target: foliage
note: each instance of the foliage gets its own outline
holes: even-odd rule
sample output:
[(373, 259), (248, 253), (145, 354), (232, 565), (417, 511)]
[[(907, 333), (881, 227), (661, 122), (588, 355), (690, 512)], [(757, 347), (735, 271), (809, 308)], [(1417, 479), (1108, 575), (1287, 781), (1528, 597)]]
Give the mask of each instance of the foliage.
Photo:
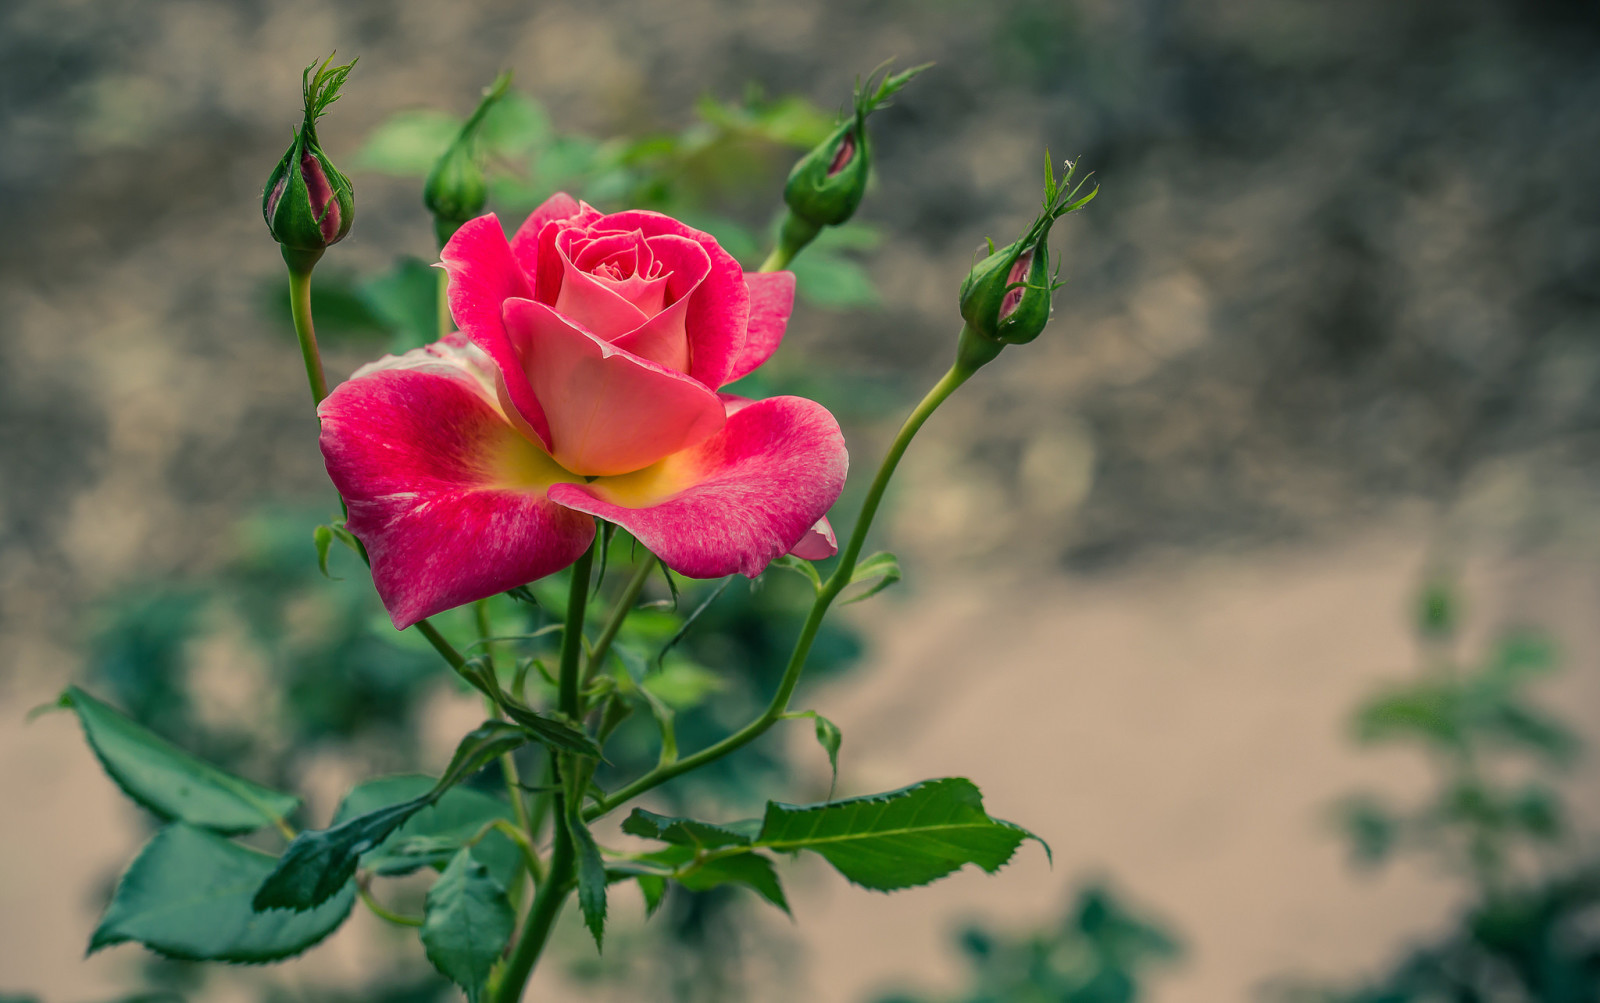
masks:
[(1083, 887), (1057, 926), (1022, 935), (1000, 933), (975, 925), (962, 932), (959, 941), (970, 970), (968, 988), (958, 995), (933, 997), (898, 995), (882, 999), (880, 1003), (1083, 1003), (1133, 1003), (1146, 997), (1145, 982), (1153, 971), (1176, 960), (1182, 952), (1178, 942), (1165, 926), (1132, 910), (1107, 886), (1093, 884)]
[(1357, 863), (1371, 868), (1404, 851), (1436, 862), (1465, 882), (1470, 899), (1456, 926), (1407, 954), (1390, 971), (1368, 982), (1343, 987), (1280, 979), (1268, 993), (1285, 1003), (1419, 1003), (1519, 999), (1555, 1003), (1591, 1001), (1600, 990), (1600, 943), (1589, 920), (1600, 907), (1600, 872), (1571, 828), (1558, 780), (1577, 755), (1578, 741), (1560, 720), (1539, 706), (1530, 690), (1553, 672), (1558, 664), (1549, 640), (1523, 629), (1504, 633), (1477, 664), (1463, 663), (1456, 655), (1459, 603), (1448, 583), (1431, 582), (1418, 602), (1416, 625), (1423, 657), (1422, 671), (1412, 681), (1388, 687), (1357, 709), (1352, 721), (1356, 741), (1370, 745), (1397, 745), (1423, 752), (1434, 771), (1434, 786), (1422, 803), (1405, 808), (1365, 793), (1347, 797), (1335, 809)]

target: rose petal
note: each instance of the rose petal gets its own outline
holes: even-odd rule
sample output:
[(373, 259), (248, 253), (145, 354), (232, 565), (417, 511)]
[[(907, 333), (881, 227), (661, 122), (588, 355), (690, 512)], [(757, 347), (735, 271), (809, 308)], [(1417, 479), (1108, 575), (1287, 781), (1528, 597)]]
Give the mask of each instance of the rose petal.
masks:
[(606, 284), (581, 270), (563, 253), (560, 257), (563, 268), (563, 280), (554, 307), (559, 312), (608, 341), (637, 328), (646, 321), (647, 315)]
[(806, 531), (805, 535), (788, 551), (792, 555), (806, 560), (815, 561), (830, 558), (838, 553), (837, 538), (829, 522), (825, 516)]
[(609, 340), (618, 347), (678, 372), (691, 372), (693, 363), (687, 326), (694, 293), (711, 270), (710, 256), (696, 241), (673, 235), (661, 235), (649, 239), (649, 245), (668, 282), (667, 293), (671, 303), (635, 330)]
[(458, 329), (491, 358), (498, 370), (498, 389), (512, 421), (525, 432), (532, 434), (548, 447), (550, 440), (549, 426), (539, 402), (528, 382), (504, 325), (502, 305), (506, 299), (531, 296), (530, 288), (494, 213), (463, 223), (441, 251), (441, 263), (450, 275), (447, 300)]
[(802, 398), (776, 397), (732, 409), (720, 434), (634, 474), (553, 486), (549, 496), (558, 503), (612, 521), (628, 530), (673, 569), (689, 577), (712, 578), (737, 572), (752, 577), (800, 542), (836, 500), (844, 485), (848, 458), (837, 422), (822, 406)]
[(398, 630), (424, 617), (523, 584), (568, 566), (588, 547), (595, 533), (593, 519), (555, 504), (546, 495), (550, 484), (573, 479), (508, 421), (491, 394), (492, 363), (480, 352), (460, 342), (433, 346), (374, 364), (334, 390), (320, 407), (321, 445), (330, 476), (349, 508), (348, 528), (368, 548), (375, 585)]
[(573, 323), (543, 303), (520, 298), (505, 303), (506, 325), (549, 423), (553, 455), (567, 470), (587, 476), (633, 472), (700, 442), (715, 433), (724, 423), (724, 408), (717, 396), (695, 380), (619, 349)]
[(746, 339), (740, 352), (733, 362), (725, 382), (731, 382), (746, 375), (767, 361), (780, 344), (793, 309), (795, 294), (795, 277), (791, 271), (744, 274), (750, 297), (750, 315)]
[[(529, 215), (509, 241), (515, 259), (531, 283), (536, 275), (540, 233), (549, 222), (583, 215), (584, 205), (565, 192), (559, 192), (552, 195)], [(590, 208), (591, 214), (600, 215)]]
[[(704, 248), (710, 260), (710, 270), (691, 296), (685, 326), (692, 340), (689, 348), (689, 374), (710, 388), (723, 386), (734, 359), (742, 349), (748, 324), (750, 294), (745, 285), (741, 266), (709, 235), (662, 214), (644, 210), (635, 210), (608, 215), (594, 225), (608, 229), (642, 230), (648, 238), (668, 234), (689, 238)], [(652, 239), (652, 247), (659, 249)]]

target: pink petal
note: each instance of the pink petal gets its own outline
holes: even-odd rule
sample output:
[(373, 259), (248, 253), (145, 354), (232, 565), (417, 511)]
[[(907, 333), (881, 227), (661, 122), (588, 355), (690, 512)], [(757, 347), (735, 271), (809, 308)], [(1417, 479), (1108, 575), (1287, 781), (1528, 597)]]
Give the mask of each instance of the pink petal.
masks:
[(576, 325), (545, 304), (517, 298), (505, 304), (505, 323), (550, 425), (553, 457), (566, 469), (581, 475), (607, 475), (635, 471), (711, 437), (724, 423), (724, 407), (715, 394), (691, 378), (620, 349)]
[(531, 281), (536, 273), (537, 257), (540, 233), (547, 223), (581, 215), (584, 206), (567, 193), (559, 192), (552, 195), (529, 215), (511, 239), (510, 244), (515, 259)]
[(789, 552), (793, 556), (812, 561), (827, 559), (837, 554), (838, 549), (836, 536), (828, 520), (824, 517), (814, 524)]
[(647, 315), (608, 285), (581, 270), (562, 253), (563, 279), (554, 307), (557, 311), (609, 341), (638, 327), (646, 321)]
[(712, 268), (710, 256), (697, 242), (674, 235), (661, 235), (649, 239), (648, 246), (668, 282), (666, 293), (671, 303), (635, 330), (609, 340), (618, 347), (679, 372), (690, 372), (693, 367), (688, 320), (695, 293)]
[(755, 578), (770, 562), (798, 545), (836, 500), (844, 484), (848, 459), (837, 421), (819, 404), (797, 397), (776, 397), (731, 409), (722, 432), (651, 467), (628, 475), (553, 486), (549, 497), (561, 504), (614, 522), (628, 530), (673, 569), (692, 578), (713, 578), (737, 572)]
[(464, 223), (441, 251), (441, 261), (450, 276), (447, 298), (458, 329), (491, 358), (499, 372), (499, 391), (509, 406), (508, 413), (514, 423), (549, 446), (550, 428), (539, 402), (524, 375), (524, 370), (506, 331), (501, 308), (506, 299), (531, 296), (531, 288), (516, 260), (495, 214), (489, 214)]
[(689, 238), (705, 249), (711, 264), (709, 272), (690, 297), (685, 325), (690, 337), (688, 374), (709, 387), (716, 388), (724, 384), (733, 362), (743, 347), (749, 315), (750, 293), (745, 285), (741, 266), (709, 235), (662, 214), (644, 210), (635, 210), (608, 215), (593, 225), (606, 229), (641, 230), (648, 238), (668, 234)]
[(595, 531), (592, 519), (550, 501), (546, 489), (560, 480), (576, 480), (508, 422), (492, 395), (492, 361), (461, 339), (447, 341), (369, 366), (335, 389), (320, 407), (321, 445), (330, 476), (349, 508), (348, 528), (365, 545), (371, 558), (374, 582), (397, 630), (424, 617), (531, 581), (571, 564), (589, 546)]
[(780, 344), (793, 308), (795, 293), (795, 277), (791, 271), (746, 273), (744, 277), (750, 294), (750, 315), (746, 340), (742, 349), (733, 362), (725, 382), (732, 382), (751, 372), (767, 361)]

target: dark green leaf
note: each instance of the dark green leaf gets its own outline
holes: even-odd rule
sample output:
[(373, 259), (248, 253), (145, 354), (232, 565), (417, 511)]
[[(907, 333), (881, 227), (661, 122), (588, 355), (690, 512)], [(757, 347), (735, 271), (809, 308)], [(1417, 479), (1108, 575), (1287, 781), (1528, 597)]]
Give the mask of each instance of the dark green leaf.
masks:
[(459, 850), (427, 894), (425, 916), (420, 935), (427, 957), (436, 968), (463, 989), (470, 1003), (478, 1003), (486, 997), (488, 976), (510, 938), (517, 918), (505, 890), (485, 865), (477, 860), (468, 848)]
[(704, 891), (725, 883), (737, 883), (749, 886), (764, 898), (787, 913), (791, 912), (771, 859), (761, 854), (743, 853), (724, 857), (713, 858), (697, 865), (690, 865), (673, 877), (692, 891)]
[(593, 739), (581, 730), (563, 720), (540, 714), (508, 697), (503, 697), (502, 705), (505, 712), (512, 720), (532, 734), (534, 738), (553, 748), (595, 758), (602, 758), (602, 751)]
[(624, 832), (632, 835), (659, 840), (677, 845), (711, 849), (735, 845), (748, 845), (754, 837), (759, 824), (757, 819), (723, 825), (699, 821), (687, 818), (664, 816), (636, 807), (621, 827)]
[(607, 873), (598, 845), (575, 810), (568, 815), (567, 824), (576, 854), (579, 904), (586, 925), (595, 939), (597, 950), (602, 948), (607, 909)]
[(182, 959), (258, 963), (296, 955), (322, 940), (345, 920), (354, 902), (354, 888), (348, 884), (322, 906), (307, 912), (258, 913), (250, 906), (253, 893), (273, 867), (273, 858), (201, 829), (178, 822), (158, 832), (129, 867), (91, 940), (90, 951), (126, 941), (138, 942), (163, 955)]
[(925, 782), (887, 793), (805, 806), (769, 802), (756, 845), (791, 853), (806, 848), (822, 855), (849, 880), (874, 890), (890, 890), (926, 884), (972, 862), (991, 874), (1008, 861), (1027, 833), (1019, 828), (993, 819), (984, 812), (980, 791), (969, 781), (959, 777)]
[(439, 272), (419, 259), (411, 257), (400, 258), (390, 271), (361, 283), (356, 292), (391, 334), (389, 351), (398, 354), (434, 341), (438, 336), (439, 317), (438, 313)]
[(89, 744), (105, 770), (127, 795), (159, 816), (226, 833), (241, 833), (279, 823), (297, 808), (299, 799), (229, 774), (175, 746), (74, 685), (61, 694), (60, 703), (76, 712)]
[(283, 908), (303, 910), (315, 907), (342, 888), (354, 873), (361, 857), (387, 839), (411, 817), (441, 799), (444, 793), (498, 756), (526, 744), (528, 737), (523, 729), (504, 721), (486, 721), (462, 740), (443, 776), (426, 792), (413, 799), (370, 811), (325, 830), (304, 831), (294, 838), (252, 901), (257, 910)]
[(666, 889), (666, 880), (661, 876), (641, 874), (637, 876), (637, 882), (645, 901), (647, 918), (653, 915), (663, 901)]
[[(487, 824), (499, 819), (512, 820), (511, 805), (485, 792), (460, 786), (447, 790), (435, 803), (418, 811), (385, 840), (362, 857), (359, 865), (380, 875), (406, 874), (423, 866), (443, 867), (460, 847)], [(350, 791), (333, 817), (334, 826), (361, 815), (424, 796), (434, 787), (435, 780), (419, 773), (371, 779)], [(484, 836), (473, 849), (474, 856), (486, 864), (503, 886), (510, 888), (522, 866), (521, 851), (510, 838), (496, 831)]]

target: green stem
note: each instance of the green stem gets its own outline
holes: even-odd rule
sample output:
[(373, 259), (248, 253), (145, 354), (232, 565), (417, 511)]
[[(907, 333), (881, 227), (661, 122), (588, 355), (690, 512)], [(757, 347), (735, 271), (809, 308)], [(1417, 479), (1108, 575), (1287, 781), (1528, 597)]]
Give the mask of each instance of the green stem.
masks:
[(575, 856), (570, 835), (562, 821), (566, 801), (562, 795), (556, 795), (554, 806), (556, 814), (555, 837), (547, 879), (540, 883), (524, 926), (490, 996), (491, 1003), (517, 1003), (548, 939), (551, 930), (575, 882)]
[(458, 671), (465, 666), (466, 660), (455, 647), (425, 618), (416, 622), (415, 629), (423, 635), (452, 668)]
[[(517, 826), (526, 831), (529, 822), (528, 811), (521, 785), (519, 773), (513, 754), (508, 752), (500, 757), (504, 781)], [(489, 599), (477, 599), (473, 605), (477, 632), (491, 675), (496, 674), (494, 647), (491, 641), (493, 635), (489, 607)], [(495, 718), (503, 717), (499, 706), (486, 694), (484, 700), (488, 712)]]
[(365, 881), (357, 881), (357, 888), (359, 896), (364, 904), (373, 914), (386, 921), (396, 925), (417, 928), (423, 926), (423, 919), (409, 916), (395, 912), (382, 905), (373, 897), (368, 886)]
[(293, 321), (303, 358), (308, 381), (315, 403), (319, 405), (329, 392), (313, 327), (310, 296), (311, 267), (295, 268), (292, 263), (289, 272), (290, 300)]
[(436, 317), (438, 337), (442, 338), (454, 331), (454, 325), (447, 297), (449, 274), (445, 269), (439, 267), (437, 281), (437, 304)]
[(793, 257), (793, 253), (787, 253), (783, 245), (777, 245), (757, 270), (764, 273), (782, 270), (787, 267)]
[(560, 655), (559, 686), (559, 709), (573, 721), (580, 721), (582, 714), (579, 686), (579, 660), (583, 650), (583, 632), (592, 568), (596, 550), (601, 544), (598, 534), (595, 542), (573, 566)]
[(633, 608), (654, 565), (654, 558), (641, 562), (619, 596), (609, 618), (598, 637), (588, 658), (582, 680), (585, 688), (599, 670), (611, 645)]
[(584, 819), (591, 820), (604, 815), (622, 804), (678, 776), (727, 755), (759, 737), (782, 717), (796, 688), (823, 618), (836, 597), (849, 583), (872, 522), (896, 467), (914, 437), (931, 414), (976, 370), (958, 363), (934, 386), (906, 419), (885, 457), (867, 493), (850, 538), (833, 573), (818, 592), (799, 635), (777, 691), (763, 714), (736, 732), (688, 757), (655, 768), (584, 811)]

